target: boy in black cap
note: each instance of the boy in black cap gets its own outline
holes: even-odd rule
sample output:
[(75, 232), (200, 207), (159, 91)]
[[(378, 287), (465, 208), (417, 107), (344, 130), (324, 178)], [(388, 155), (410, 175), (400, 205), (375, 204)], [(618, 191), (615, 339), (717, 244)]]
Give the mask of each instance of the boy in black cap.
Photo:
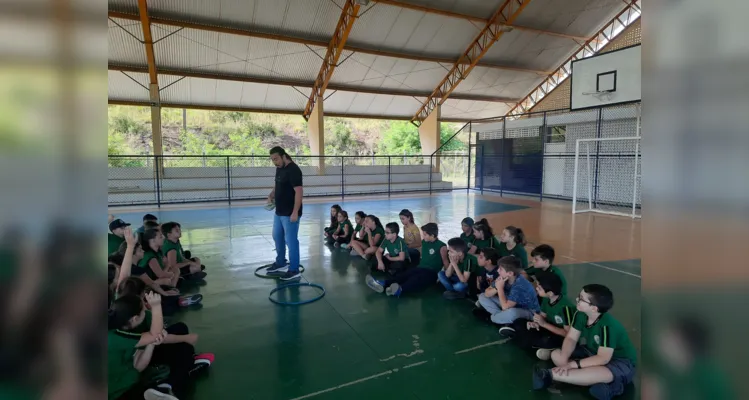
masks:
[(108, 255), (118, 251), (121, 244), (125, 242), (124, 233), (124, 228), (131, 225), (131, 224), (125, 222), (121, 219), (116, 219), (109, 223), (109, 229), (111, 233), (108, 234)]

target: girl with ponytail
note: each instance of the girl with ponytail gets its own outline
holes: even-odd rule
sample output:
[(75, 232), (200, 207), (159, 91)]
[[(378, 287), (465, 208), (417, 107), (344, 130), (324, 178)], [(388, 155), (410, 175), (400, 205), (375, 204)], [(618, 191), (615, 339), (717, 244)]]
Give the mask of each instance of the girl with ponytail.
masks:
[(474, 240), (472, 244), (469, 244), (469, 254), (477, 255), (479, 250), (486, 248), (498, 249), (500, 245), (500, 241), (495, 237), (492, 229), (487, 220), (484, 217), (473, 225)]
[(357, 254), (366, 260), (369, 260), (375, 253), (384, 239), (385, 235), (384, 229), (379, 219), (373, 215), (367, 215), (364, 220), (364, 229), (365, 241), (361, 242), (357, 241), (352, 241), (351, 246), (352, 252)]
[(501, 244), (498, 250), (501, 257), (510, 256), (514, 256), (519, 259), (523, 269), (528, 269), (528, 256), (525, 248), (526, 240), (524, 232), (519, 228), (512, 226), (507, 226), (503, 231), (500, 237)]

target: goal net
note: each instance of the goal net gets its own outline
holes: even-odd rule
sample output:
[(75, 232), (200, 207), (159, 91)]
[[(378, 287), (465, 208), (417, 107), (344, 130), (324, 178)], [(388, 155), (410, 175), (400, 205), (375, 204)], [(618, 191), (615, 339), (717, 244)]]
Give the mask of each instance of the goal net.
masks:
[(591, 212), (641, 218), (641, 166), (639, 124), (638, 118), (638, 136), (580, 139), (576, 141), (574, 164), (573, 199), (573, 213)]

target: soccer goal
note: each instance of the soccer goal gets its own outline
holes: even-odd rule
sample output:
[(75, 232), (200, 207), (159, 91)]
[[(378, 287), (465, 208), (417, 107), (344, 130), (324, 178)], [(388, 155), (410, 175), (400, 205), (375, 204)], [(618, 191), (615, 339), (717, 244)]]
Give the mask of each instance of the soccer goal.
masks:
[(576, 140), (574, 165), (573, 202), (573, 213), (591, 212), (637, 218), (641, 218), (641, 168), (639, 122), (638, 118), (637, 136), (581, 139)]

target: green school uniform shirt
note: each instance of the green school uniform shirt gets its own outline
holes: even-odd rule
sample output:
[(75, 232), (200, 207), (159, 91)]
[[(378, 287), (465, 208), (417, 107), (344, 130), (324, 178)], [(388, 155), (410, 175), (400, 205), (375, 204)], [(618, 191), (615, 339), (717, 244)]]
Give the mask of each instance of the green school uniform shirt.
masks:
[(500, 243), (498, 246), (498, 250), (500, 257), (503, 257), (512, 255), (516, 257), (520, 260), (522, 268), (527, 270), (528, 266), (528, 256), (525, 247), (521, 244), (517, 244), (512, 250), (508, 250), (506, 243)]
[(108, 235), (108, 254), (111, 254), (115, 252), (119, 251), (120, 245), (125, 241), (124, 237), (120, 237), (114, 234), (110, 233)]
[(107, 348), (108, 358), (108, 399), (112, 400), (116, 399), (138, 382), (141, 374), (134, 368), (133, 363), (137, 344), (140, 339), (140, 335), (129, 335), (113, 330), (108, 332), (108, 344)]
[(173, 242), (167, 239), (163, 242), (162, 252), (164, 256), (168, 256), (170, 251), (176, 251), (176, 263), (180, 263), (184, 262), (183, 250), (180, 241)]
[(344, 235), (345, 233), (345, 227), (348, 226), (348, 236), (345, 237), (352, 237), (354, 230), (354, 229), (350, 221), (351, 220), (346, 219), (343, 223), (340, 223), (336, 232), (336, 234), (340, 235)]
[(440, 252), (442, 248), (446, 246), (446, 244), (438, 239), (433, 242), (427, 242), (426, 240), (422, 240), (421, 249), (421, 255), (419, 267), (433, 270), (438, 272), (444, 267), (443, 260)]
[(458, 267), (461, 272), (469, 272), (472, 274), (476, 273), (479, 267), (477, 259), (474, 255), (468, 254), (466, 253), (462, 261), (458, 263)]
[(161, 254), (150, 251), (146, 251), (143, 257), (138, 264), (138, 266), (145, 269), (149, 277), (154, 280), (158, 278), (155, 274), (150, 268), (149, 263), (151, 259), (156, 259), (159, 265), (162, 270), (164, 269), (163, 258)]
[(401, 237), (397, 236), (394, 242), (389, 241), (391, 240), (384, 240), (379, 247), (383, 249), (392, 257), (397, 257), (401, 251), (405, 253), (405, 260), (411, 260), (408, 251), (408, 247), (405, 242)]
[(478, 250), (485, 249), (483, 248), (488, 248), (499, 249), (500, 244), (499, 240), (494, 237), (490, 237), (492, 238), (480, 240), (475, 238), (472, 244), (477, 247)]
[(572, 327), (581, 332), (579, 344), (584, 345), (592, 354), (596, 355), (600, 346), (614, 349), (613, 357), (618, 358), (624, 358), (629, 359), (635, 366), (637, 359), (637, 353), (629, 338), (627, 331), (614, 317), (607, 313), (601, 314), (599, 318), (592, 325), (588, 326), (588, 319), (586, 314), (578, 311), (574, 314), (573, 318)]
[(461, 233), (460, 238), (461, 239), (467, 244), (469, 245), (473, 245), (475, 240), (475, 236), (473, 234), (469, 235), (464, 234), (466, 233)]
[[(380, 227), (376, 227), (371, 233), (373, 237), (377, 235), (378, 234), (380, 235), (380, 239), (375, 244), (375, 246), (379, 247), (381, 245), (385, 238), (385, 234), (384, 229)], [(365, 237), (365, 240), (369, 240), (369, 236)]]
[(571, 326), (572, 321), (572, 317), (576, 311), (575, 307), (569, 299), (565, 296), (561, 296), (552, 304), (549, 298), (543, 298), (541, 306), (541, 310), (546, 316), (546, 321), (554, 325), (559, 328), (563, 328), (565, 326)]
[[(562, 291), (561, 295), (567, 295), (567, 283), (566, 279), (558, 267), (552, 265), (545, 271), (553, 273), (559, 277), (562, 283)], [(529, 276), (534, 276), (538, 273), (543, 271), (541, 268), (531, 267), (525, 270)]]

